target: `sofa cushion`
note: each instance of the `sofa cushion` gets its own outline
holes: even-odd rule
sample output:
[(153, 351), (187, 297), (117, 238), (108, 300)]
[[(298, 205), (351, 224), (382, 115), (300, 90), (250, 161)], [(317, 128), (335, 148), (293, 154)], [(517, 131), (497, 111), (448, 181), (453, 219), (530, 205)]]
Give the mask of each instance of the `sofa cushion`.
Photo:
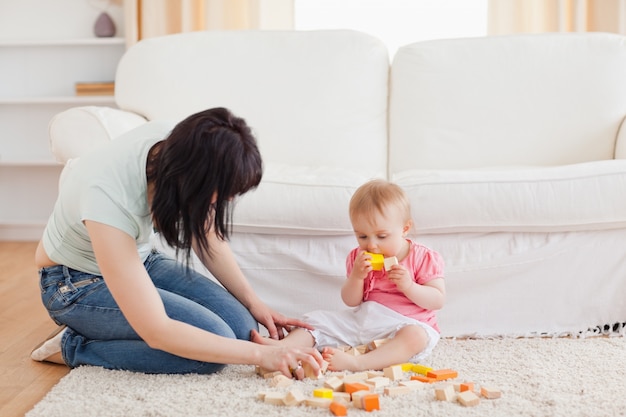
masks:
[(598, 230), (626, 227), (626, 193), (616, 191), (626, 189), (626, 160), (611, 160), (568, 165), (556, 167), (524, 167), (471, 170), (408, 170), (395, 174), (392, 179), (405, 189), (410, 197), (417, 233), (500, 232), (514, 231), (543, 232)]
[(258, 188), (240, 197), (236, 202), (233, 218), (233, 230), (237, 232), (293, 234), (323, 234), (328, 235), (353, 233), (348, 214), (348, 203), (356, 188), (366, 181), (367, 177), (346, 169), (322, 167), (303, 167), (283, 165), (269, 165), (265, 170), (262, 181)]

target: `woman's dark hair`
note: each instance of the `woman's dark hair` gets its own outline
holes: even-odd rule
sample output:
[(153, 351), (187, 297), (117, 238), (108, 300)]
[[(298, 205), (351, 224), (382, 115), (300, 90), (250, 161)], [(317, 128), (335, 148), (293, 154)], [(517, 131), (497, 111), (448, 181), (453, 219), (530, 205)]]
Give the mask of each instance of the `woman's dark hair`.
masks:
[(219, 239), (227, 240), (232, 229), (232, 202), (235, 197), (257, 187), (261, 180), (263, 168), (261, 156), (255, 138), (245, 121), (224, 108), (213, 108), (194, 114), (177, 124), (167, 138), (153, 147), (148, 158), (147, 170), (147, 182), (154, 188), (151, 210), (155, 228), (169, 245), (185, 252), (188, 262), (194, 240), (203, 251), (212, 256), (206, 234), (212, 227)]

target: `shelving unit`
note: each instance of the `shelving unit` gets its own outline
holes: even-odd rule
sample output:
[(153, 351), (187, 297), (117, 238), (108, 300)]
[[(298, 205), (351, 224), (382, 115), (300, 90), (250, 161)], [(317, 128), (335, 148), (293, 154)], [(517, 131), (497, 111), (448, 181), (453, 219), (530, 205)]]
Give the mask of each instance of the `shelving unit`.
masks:
[[(57, 21), (58, 27), (33, 26), (30, 32), (22, 26), (14, 26), (13, 32), (4, 32), (0, 29), (0, 153), (0, 240), (12, 240), (29, 241), (39, 239), (55, 202), (58, 188), (58, 180), (62, 166), (55, 161), (49, 149), (48, 126), (50, 119), (56, 114), (71, 107), (91, 105), (116, 107), (113, 96), (76, 96), (74, 85), (78, 82), (94, 82), (113, 81), (118, 62), (125, 50), (124, 37), (96, 38), (89, 31), (99, 11), (78, 0), (62, 0), (53, 2), (58, 7), (54, 10), (57, 19), (68, 19), (67, 26), (63, 20)], [(33, 23), (28, 9), (38, 5), (50, 7), (48, 0), (24, 0), (16, 3), (22, 5), (9, 10), (16, 19), (23, 18), (25, 24)], [(9, 16), (0, 17), (0, 26), (9, 21)], [(120, 15), (115, 26), (120, 27)]]

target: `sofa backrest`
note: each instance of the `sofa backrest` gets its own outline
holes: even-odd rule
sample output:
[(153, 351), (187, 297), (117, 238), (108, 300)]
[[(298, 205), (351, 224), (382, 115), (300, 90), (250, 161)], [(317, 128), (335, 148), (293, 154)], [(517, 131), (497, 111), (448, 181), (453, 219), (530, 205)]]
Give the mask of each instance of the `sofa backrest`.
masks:
[[(187, 33), (143, 40), (129, 49), (120, 61), (116, 76), (116, 102), (121, 109), (136, 112), (149, 120), (162, 119), (177, 121), (197, 111), (212, 107), (226, 107), (247, 120), (254, 130), (266, 164), (321, 168), (325, 166), (345, 168), (367, 176), (385, 175), (387, 170), (387, 108), (389, 59), (386, 47), (378, 39), (360, 32), (345, 30), (324, 31), (212, 31)], [(359, 158), (345, 157), (356, 152)]]
[(389, 118), (390, 152), (390, 176), (408, 169), (460, 169), (502, 166), (551, 166), (610, 159), (614, 158), (616, 137), (626, 110), (626, 38), (616, 35), (597, 33), (581, 34), (556, 34), (524, 35), (428, 41), (411, 44), (399, 49), (392, 62)]

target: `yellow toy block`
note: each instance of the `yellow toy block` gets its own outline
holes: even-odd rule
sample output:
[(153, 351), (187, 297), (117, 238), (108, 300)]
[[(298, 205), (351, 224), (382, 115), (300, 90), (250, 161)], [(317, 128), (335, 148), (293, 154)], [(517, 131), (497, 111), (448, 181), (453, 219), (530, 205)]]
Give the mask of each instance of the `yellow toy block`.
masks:
[(412, 364), (412, 366), (411, 371), (422, 375), (427, 375), (428, 372), (433, 370), (433, 368), (424, 365), (418, 364)]
[(325, 398), (332, 399), (333, 397), (333, 390), (328, 388), (318, 388), (313, 390), (313, 396), (319, 398)]
[(375, 270), (382, 270), (384, 267), (384, 256), (381, 254), (366, 252), (367, 254), (371, 256), (371, 265), (374, 271)]
[(405, 372), (409, 372), (413, 370), (413, 367), (415, 364), (408, 362), (409, 363), (404, 363), (400, 365), (402, 367), (402, 371)]

